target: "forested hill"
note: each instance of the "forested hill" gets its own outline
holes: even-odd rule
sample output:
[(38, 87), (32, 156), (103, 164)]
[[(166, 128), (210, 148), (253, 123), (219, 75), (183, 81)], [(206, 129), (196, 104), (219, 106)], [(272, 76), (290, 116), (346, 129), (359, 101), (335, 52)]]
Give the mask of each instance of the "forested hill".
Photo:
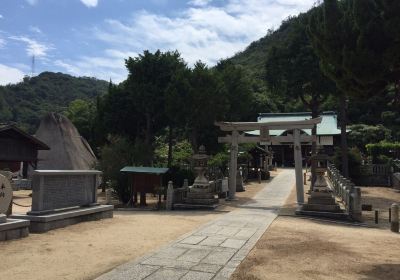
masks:
[(238, 53), (232, 57), (227, 59), (237, 65), (241, 65), (255, 78), (262, 80), (264, 79), (265, 71), (265, 66), (268, 54), (272, 46), (280, 43), (280, 41), (285, 40), (290, 32), (293, 26), (293, 22), (297, 20), (297, 17), (292, 17), (282, 22), (280, 26), (276, 31), (268, 30), (266, 35), (260, 39), (251, 43), (244, 51)]
[(32, 78), (26, 77), (21, 83), (4, 86), (0, 86), (0, 123), (5, 122), (15, 122), (20, 127), (31, 133), (35, 132), (41, 117), (46, 113), (50, 111), (57, 112), (63, 112), (68, 106), (70, 102), (76, 99), (91, 100), (95, 100), (96, 96), (106, 93), (108, 88), (108, 82), (94, 78), (82, 77), (75, 77), (61, 73), (44, 72)]

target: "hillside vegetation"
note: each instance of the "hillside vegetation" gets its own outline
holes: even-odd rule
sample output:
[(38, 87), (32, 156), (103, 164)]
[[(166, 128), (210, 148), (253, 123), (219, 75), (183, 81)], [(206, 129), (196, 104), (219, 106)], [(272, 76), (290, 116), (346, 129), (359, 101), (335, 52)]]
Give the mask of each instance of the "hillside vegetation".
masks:
[(79, 99), (93, 101), (98, 96), (107, 92), (108, 82), (93, 78), (85, 77), (75, 77), (61, 73), (44, 72), (32, 78), (27, 77), (21, 82), (17, 84), (12, 84), (5, 86), (0, 86), (0, 122), (15, 122), (18, 126), (31, 133), (35, 132), (41, 117), (47, 112), (64, 112), (72, 101)]

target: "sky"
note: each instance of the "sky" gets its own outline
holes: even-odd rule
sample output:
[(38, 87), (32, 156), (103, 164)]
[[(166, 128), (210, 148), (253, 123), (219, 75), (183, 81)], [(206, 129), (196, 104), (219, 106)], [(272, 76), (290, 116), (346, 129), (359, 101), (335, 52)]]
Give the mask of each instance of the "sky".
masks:
[[(147, 50), (154, 52), (158, 49), (162, 51), (178, 50), (189, 66), (200, 60), (212, 67), (221, 59), (227, 58), (243, 50), (252, 42), (266, 35), (268, 29), (277, 29), (283, 19), (306, 11), (311, 8), (316, 0), (134, 0), (0, 0), (0, 84), (16, 83), (26, 75), (37, 74), (44, 71), (62, 72), (76, 76), (87, 76), (117, 82), (125, 80), (128, 74), (124, 64), (125, 58), (137, 56)], [(35, 63), (32, 69), (33, 56)]]

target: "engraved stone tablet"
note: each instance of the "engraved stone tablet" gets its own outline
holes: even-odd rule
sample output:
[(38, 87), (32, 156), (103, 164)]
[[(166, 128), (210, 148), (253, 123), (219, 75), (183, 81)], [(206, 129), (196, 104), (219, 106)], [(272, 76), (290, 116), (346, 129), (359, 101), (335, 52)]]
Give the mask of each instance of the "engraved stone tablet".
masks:
[(12, 190), (11, 185), (9, 181), (5, 176), (1, 175), (0, 176), (0, 214), (5, 214), (7, 211), (10, 205), (12, 198)]

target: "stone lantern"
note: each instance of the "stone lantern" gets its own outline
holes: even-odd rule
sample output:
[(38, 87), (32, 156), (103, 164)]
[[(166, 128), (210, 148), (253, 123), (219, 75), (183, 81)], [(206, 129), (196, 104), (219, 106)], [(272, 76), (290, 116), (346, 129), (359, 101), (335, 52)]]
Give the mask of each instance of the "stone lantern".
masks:
[(193, 155), (194, 167), (194, 169), (196, 173), (196, 177), (193, 184), (193, 188), (206, 188), (209, 186), (209, 182), (207, 178), (206, 179), (205, 174), (207, 167), (207, 162), (210, 156), (206, 155), (205, 146), (201, 145), (197, 154)]

